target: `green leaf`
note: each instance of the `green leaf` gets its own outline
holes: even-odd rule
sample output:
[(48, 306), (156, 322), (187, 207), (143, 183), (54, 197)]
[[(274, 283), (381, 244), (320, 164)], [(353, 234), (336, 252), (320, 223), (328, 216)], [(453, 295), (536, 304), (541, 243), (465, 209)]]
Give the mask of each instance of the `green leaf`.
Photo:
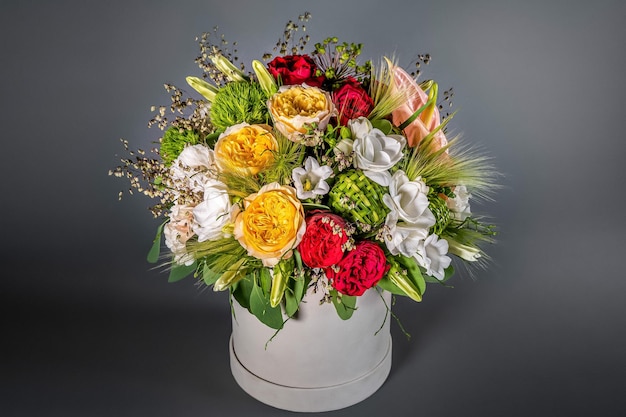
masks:
[[(389, 285), (389, 291), (393, 293), (398, 290), (405, 295), (418, 302), (422, 301), (422, 296), (426, 288), (426, 283), (421, 273), (419, 266), (414, 258), (400, 255), (388, 258), (391, 267), (385, 277), (394, 285)], [(385, 289), (387, 281), (383, 280), (381, 287)]]
[(419, 290), (420, 294), (424, 294), (426, 287), (426, 283), (419, 266), (415, 258), (411, 257), (407, 257), (402, 255), (398, 255), (398, 260), (406, 269), (408, 275)]
[(191, 274), (196, 271), (197, 265), (195, 261), (193, 264), (188, 266), (184, 265), (173, 264), (170, 271), (168, 282), (172, 283), (183, 279)]
[(203, 267), (202, 276), (203, 280), (207, 286), (213, 285), (219, 278), (221, 274), (215, 272), (205, 263)]
[(254, 287), (254, 274), (250, 274), (252, 275), (248, 275), (236, 283), (231, 286), (231, 293), (235, 299), (242, 307), (248, 309), (250, 312), (250, 304), (251, 294)]
[(373, 127), (378, 129), (382, 131), (385, 135), (388, 135), (392, 130), (392, 124), (389, 120), (385, 119), (378, 119), (371, 122)]
[(158, 226), (156, 235), (153, 241), (152, 246), (147, 256), (147, 261), (150, 263), (156, 263), (158, 260), (160, 255), (161, 239), (163, 229), (167, 221)]
[(444, 270), (444, 278), (441, 280), (439, 280), (433, 276), (425, 275), (424, 276), (425, 281), (429, 283), (434, 283), (443, 284), (448, 280), (449, 280), (452, 275), (454, 275), (454, 269), (452, 265), (449, 266), (449, 267)]
[(403, 291), (390, 280), (388, 276), (384, 276), (377, 284), (378, 286), (384, 290), (397, 295), (406, 296), (405, 292)]
[(272, 276), (269, 269), (267, 268), (262, 268), (260, 271), (260, 278), (259, 276), (260, 286), (264, 295), (267, 296), (270, 292), (272, 284)]
[(274, 329), (279, 329), (283, 327), (283, 320), (280, 306), (271, 307), (269, 298), (264, 296), (262, 289), (257, 284), (255, 280), (252, 285), (254, 285), (250, 296), (250, 310), (261, 322)]
[(287, 285), (288, 287), (284, 294), (285, 300), (285, 311), (288, 316), (291, 317), (297, 312), (300, 303), (306, 291), (305, 281), (304, 277), (300, 276), (301, 277), (290, 279)]
[(357, 296), (340, 295), (336, 290), (331, 290), (330, 292), (333, 304), (339, 316), (342, 320), (346, 320), (350, 318), (356, 309)]

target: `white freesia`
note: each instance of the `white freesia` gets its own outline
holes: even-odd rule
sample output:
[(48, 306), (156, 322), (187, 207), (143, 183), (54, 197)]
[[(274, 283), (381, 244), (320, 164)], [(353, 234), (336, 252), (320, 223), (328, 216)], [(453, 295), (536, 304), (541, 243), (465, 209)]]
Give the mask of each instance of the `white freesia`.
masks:
[(426, 269), (426, 274), (434, 277), (439, 280), (443, 280), (445, 276), (445, 269), (451, 264), (451, 258), (447, 255), (449, 246), (447, 241), (444, 239), (439, 239), (436, 234), (431, 234), (419, 245), (418, 252), (415, 257), (419, 265)]
[(174, 262), (178, 264), (191, 265), (194, 261), (193, 257), (187, 252), (186, 243), (194, 234), (192, 229), (193, 215), (193, 208), (189, 206), (174, 205), (171, 209), (169, 216), (169, 221), (164, 227), (163, 231), (166, 245), (174, 255)]
[(430, 210), (427, 195), (429, 188), (419, 177), (414, 181), (410, 181), (405, 172), (401, 170), (397, 170), (394, 174), (388, 187), (388, 194), (383, 195), (383, 201), (390, 210), (397, 212), (398, 218), (417, 226), (419, 226), (427, 230), (436, 223), (436, 219)]
[(175, 184), (175, 189), (187, 189), (199, 194), (204, 188), (204, 184), (208, 178), (213, 178), (215, 174), (214, 155), (213, 150), (203, 145), (193, 145), (185, 147), (179, 155), (173, 162), (170, 168), (170, 175)]
[(352, 119), (348, 121), (348, 126), (351, 131), (352, 138), (361, 138), (367, 135), (373, 128), (372, 124), (366, 117), (360, 117), (356, 119)]
[(387, 171), (402, 159), (403, 153), (402, 152), (406, 144), (406, 139), (400, 135), (386, 135), (379, 129), (374, 128), (361, 137), (357, 137), (354, 141), (353, 145), (354, 155), (354, 163), (355, 167), (361, 169), (368, 178), (381, 185), (388, 186), (392, 176)]
[(332, 168), (326, 165), (320, 166), (316, 159), (310, 156), (305, 161), (304, 167), (295, 168), (292, 172), (292, 176), (297, 193), (297, 197), (300, 199), (312, 199), (319, 195), (324, 195), (328, 193), (330, 188), (325, 180), (331, 176), (333, 172)]
[(448, 198), (446, 201), (446, 205), (450, 210), (453, 218), (460, 221), (464, 221), (468, 217), (471, 215), (469, 200), (471, 196), (467, 189), (465, 185), (460, 185), (455, 187), (453, 191), (456, 197), (452, 198)]
[(230, 219), (230, 215), (231, 205), (226, 185), (219, 181), (214, 179), (208, 179), (204, 185), (204, 192), (203, 201), (193, 208), (193, 213), (194, 221), (192, 226), (193, 230), (198, 236), (198, 241), (201, 242), (209, 240), (212, 241), (225, 237), (223, 227), (227, 225)]
[(401, 254), (408, 257), (416, 255), (420, 244), (428, 235), (428, 229), (418, 226), (403, 222), (398, 222), (397, 212), (391, 211), (387, 216), (385, 224), (385, 232), (383, 237), (386, 245), (389, 251), (392, 255), (396, 255)]

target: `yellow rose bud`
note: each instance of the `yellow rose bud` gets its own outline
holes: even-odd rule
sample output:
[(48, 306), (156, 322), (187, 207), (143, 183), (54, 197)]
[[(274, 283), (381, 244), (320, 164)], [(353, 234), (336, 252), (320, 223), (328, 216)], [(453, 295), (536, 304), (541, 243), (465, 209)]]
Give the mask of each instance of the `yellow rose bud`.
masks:
[(272, 183), (264, 186), (258, 192), (245, 198), (243, 202), (243, 209), (237, 209), (233, 210), (234, 224), (234, 236), (250, 255), (262, 260), (264, 266), (273, 267), (282, 259), (286, 259), (292, 256), (292, 251), (300, 242), (305, 231), (304, 210), (293, 187), (282, 186), (277, 183)]
[(335, 108), (329, 94), (316, 87), (294, 85), (292, 86), (284, 86), (268, 100), (268, 107), (276, 129), (292, 141), (299, 141), (304, 133), (305, 134), (312, 124), (316, 125), (318, 130), (324, 130), (330, 119), (335, 113)]
[(278, 151), (278, 144), (268, 125), (250, 125), (246, 123), (242, 123), (237, 125), (232, 126), (219, 136), (214, 148), (215, 161), (219, 169), (223, 172), (234, 172), (245, 175), (255, 175), (270, 166), (274, 163), (274, 152)]

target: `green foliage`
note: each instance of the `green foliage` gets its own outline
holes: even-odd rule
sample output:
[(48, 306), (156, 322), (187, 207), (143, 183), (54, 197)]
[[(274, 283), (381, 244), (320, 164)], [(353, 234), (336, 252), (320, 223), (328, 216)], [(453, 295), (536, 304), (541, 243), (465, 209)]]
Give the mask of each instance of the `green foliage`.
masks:
[(436, 189), (431, 187), (431, 191), (428, 195), (429, 204), (429, 208), (435, 217), (436, 221), (435, 225), (432, 226), (432, 233), (439, 235), (447, 228), (451, 220), (451, 214), (445, 200), (439, 197)]
[(171, 283), (176, 282), (185, 278), (196, 271), (197, 265), (194, 261), (194, 263), (188, 266), (186, 265), (172, 264), (168, 280)]
[(164, 227), (167, 222), (167, 220), (158, 226), (155, 238), (154, 238), (152, 246), (147, 256), (147, 261), (150, 263), (155, 263), (159, 260), (161, 244), (161, 239)]
[(250, 310), (261, 322), (274, 329), (281, 329), (284, 323), (280, 305), (272, 307), (269, 296), (265, 295), (261, 287), (257, 285), (256, 280), (253, 280), (253, 286), (250, 298)]
[(252, 291), (254, 287), (254, 274), (249, 274), (239, 281), (230, 287), (231, 294), (240, 305), (250, 311), (250, 300)]
[(306, 152), (306, 148), (300, 144), (290, 140), (277, 132), (274, 133), (278, 144), (278, 152), (274, 152), (274, 163), (266, 170), (260, 173), (261, 182), (265, 184), (273, 182), (277, 182), (284, 185), (290, 184), (293, 169), (302, 165)]
[(353, 314), (356, 309), (357, 296), (350, 296), (338, 293), (337, 291), (333, 289), (330, 292), (332, 302), (339, 316), (343, 320), (348, 320)]
[(379, 281), (378, 285), (382, 288), (395, 294), (408, 296), (419, 303), (426, 289), (426, 282), (419, 266), (414, 258), (401, 255), (396, 256), (389, 256), (388, 260), (391, 266), (386, 275)]

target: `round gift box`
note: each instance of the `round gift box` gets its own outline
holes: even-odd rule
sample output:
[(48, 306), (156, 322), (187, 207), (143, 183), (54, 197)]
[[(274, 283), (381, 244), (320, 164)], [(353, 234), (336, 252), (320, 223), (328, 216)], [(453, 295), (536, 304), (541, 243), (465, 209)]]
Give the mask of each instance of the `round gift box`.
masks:
[(391, 368), (392, 348), (389, 311), (391, 296), (388, 292), (379, 293), (376, 289), (370, 289), (358, 298), (356, 310), (350, 319), (342, 320), (337, 314), (333, 305), (329, 303), (319, 304), (321, 294), (308, 292), (301, 303), (297, 318), (289, 319), (278, 333), (264, 324), (233, 300), (233, 328), (230, 344), (230, 360), (232, 374), (242, 389), (257, 400), (277, 408), (301, 412), (320, 412), (344, 408), (362, 401), (378, 390), (386, 380)]

